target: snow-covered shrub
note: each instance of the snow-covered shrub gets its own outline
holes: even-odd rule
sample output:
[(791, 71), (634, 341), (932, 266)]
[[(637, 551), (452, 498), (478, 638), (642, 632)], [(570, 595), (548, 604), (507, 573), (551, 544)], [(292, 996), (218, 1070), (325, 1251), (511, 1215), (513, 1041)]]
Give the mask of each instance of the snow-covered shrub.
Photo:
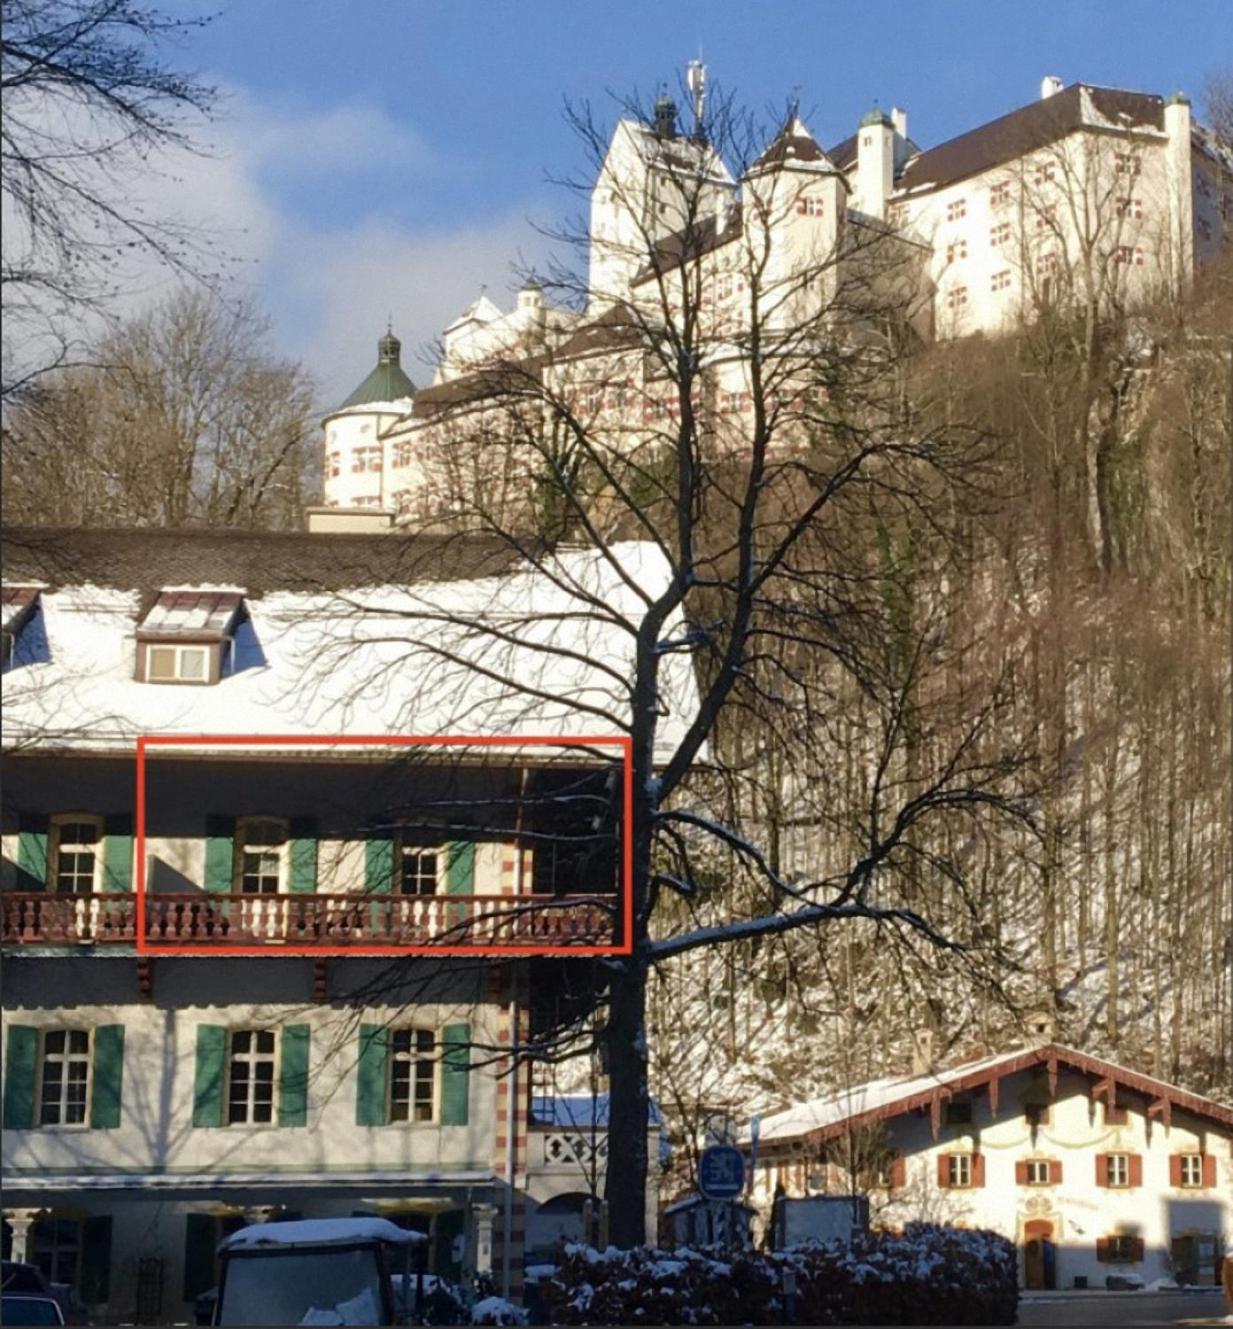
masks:
[(498, 1296), (488, 1296), (476, 1302), (471, 1309), (470, 1324), (477, 1326), (524, 1326), (529, 1321), (527, 1315), (523, 1310), (507, 1300)]
[(563, 1325), (653, 1324), (657, 1325), (780, 1324), (785, 1322), (784, 1273), (795, 1275), (793, 1320), (802, 1324), (1014, 1324), (1018, 1297), (1015, 1247), (997, 1233), (912, 1224), (900, 1235), (874, 1233), (847, 1243), (813, 1243), (770, 1254), (684, 1248), (669, 1251), (645, 1248), (599, 1252), (578, 1245), (566, 1247), (555, 1275), (539, 1286), (551, 1322)]

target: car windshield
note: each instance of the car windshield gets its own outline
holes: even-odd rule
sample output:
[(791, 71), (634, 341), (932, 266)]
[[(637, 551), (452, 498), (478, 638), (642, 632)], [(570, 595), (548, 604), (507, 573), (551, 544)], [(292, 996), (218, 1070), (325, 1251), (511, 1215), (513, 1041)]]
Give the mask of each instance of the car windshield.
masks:
[(267, 1251), (232, 1255), (227, 1262), (217, 1323), (226, 1326), (311, 1325), (377, 1325), (385, 1322), (378, 1254), (374, 1247)]
[(6, 1326), (42, 1326), (63, 1324), (63, 1319), (57, 1304), (52, 1300), (40, 1297), (28, 1297), (5, 1294), (0, 1300), (0, 1320)]

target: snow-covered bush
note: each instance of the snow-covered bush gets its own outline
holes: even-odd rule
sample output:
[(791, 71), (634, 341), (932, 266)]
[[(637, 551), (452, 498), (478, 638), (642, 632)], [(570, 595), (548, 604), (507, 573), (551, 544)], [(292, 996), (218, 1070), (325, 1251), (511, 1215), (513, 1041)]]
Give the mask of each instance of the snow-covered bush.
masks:
[(774, 1253), (683, 1248), (670, 1251), (644, 1247), (628, 1251), (597, 1251), (581, 1246), (567, 1246), (554, 1276), (539, 1287), (551, 1323), (565, 1325), (653, 1324), (659, 1325), (782, 1324), (786, 1319), (785, 1273), (795, 1275), (793, 1321), (803, 1324), (1013, 1324), (1016, 1318), (1018, 1294), (1015, 1247), (997, 1233), (912, 1224), (901, 1235), (871, 1234), (848, 1243), (813, 1243)]

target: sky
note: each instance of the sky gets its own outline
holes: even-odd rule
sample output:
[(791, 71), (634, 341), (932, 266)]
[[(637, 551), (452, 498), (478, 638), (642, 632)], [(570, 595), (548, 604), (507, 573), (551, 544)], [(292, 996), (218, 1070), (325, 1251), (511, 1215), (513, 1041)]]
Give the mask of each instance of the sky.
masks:
[[(549, 246), (539, 230), (577, 212), (577, 199), (551, 181), (585, 169), (584, 153), (564, 119), (564, 103), (588, 101), (607, 122), (617, 113), (610, 94), (655, 93), (664, 81), (676, 86), (687, 60), (702, 57), (711, 79), (772, 120), (793, 95), (823, 147), (847, 137), (874, 102), (907, 108), (910, 137), (926, 148), (1037, 98), (1043, 75), (1160, 93), (1183, 89), (1199, 101), (1207, 73), (1233, 64), (1233, 0), (863, 0), (859, 3), (792, 0), (517, 0), (235, 0), (168, 57), (219, 87), (219, 113), (195, 133), (207, 152), (177, 162), (151, 190), (167, 206), (208, 227), (215, 244), (235, 259), (236, 278), (269, 314), (276, 349), (303, 360), (317, 378), (323, 407), (345, 395), (370, 369), (388, 318), (404, 342), (404, 364), (417, 384), (430, 380), (430, 342), (484, 288), (503, 307), (511, 306), (516, 266), (542, 262)], [(184, 0), (163, 0), (174, 12), (200, 12)]]

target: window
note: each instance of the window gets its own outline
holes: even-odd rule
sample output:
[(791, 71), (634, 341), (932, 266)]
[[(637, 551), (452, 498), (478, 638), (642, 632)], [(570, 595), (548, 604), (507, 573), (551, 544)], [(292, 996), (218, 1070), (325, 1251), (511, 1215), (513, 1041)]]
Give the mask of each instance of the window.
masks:
[(1118, 153), (1115, 157), (1115, 173), (1131, 176), (1139, 176), (1141, 167), (1141, 163), (1138, 157), (1132, 153)]
[(361, 508), (376, 508), (381, 506), (381, 500), (380, 496), (364, 496), (358, 497), (352, 500), (351, 506)]
[(990, 281), (991, 290), (995, 292), (1005, 290), (1009, 288), (1011, 284), (1011, 275), (1010, 270), (1005, 269), (992, 274)]
[(1045, 162), (1036, 164), (1034, 172), (1034, 180), (1037, 185), (1052, 182), (1055, 178), (1055, 164), (1051, 162)]
[(439, 886), (442, 855), (437, 848), (420, 846), (412, 844), (401, 845), (399, 876), (399, 888), (402, 894), (421, 896), (436, 894)]
[(1143, 214), (1142, 201), (1135, 197), (1119, 197), (1115, 203), (1116, 214), (1120, 217), (1136, 220), (1142, 220)]
[(381, 448), (377, 446), (365, 446), (354, 449), (351, 470), (353, 474), (372, 473), (380, 473), (382, 466)]
[(434, 1059), (435, 1037), (433, 1031), (421, 1029), (397, 1029), (391, 1031), (389, 1037), (389, 1121), (431, 1122), (435, 1116), (436, 1063)]
[(971, 1187), (973, 1178), (972, 1163), (972, 1156), (964, 1154), (956, 1154), (947, 1157), (947, 1185), (952, 1188), (966, 1188)]
[(1009, 203), (1011, 195), (1011, 187), (1009, 182), (999, 182), (990, 187), (990, 206), (999, 207)]
[(990, 228), (990, 242), (992, 247), (997, 247), (1009, 240), (1011, 236), (1011, 224), (1008, 222), (1002, 222)]
[(801, 215), (816, 217), (824, 216), (824, 202), (821, 198), (803, 197), (796, 201), (796, 212)]
[(1114, 1153), (1106, 1156), (1106, 1184), (1111, 1188), (1127, 1188), (1130, 1184), (1130, 1156), (1123, 1153)]
[(49, 879), (54, 891), (72, 894), (88, 894), (96, 891), (101, 860), (102, 824), (100, 819), (81, 816), (69, 816), (54, 819), (51, 826), (52, 852)]
[(332, 478), (338, 477), (341, 473), (341, 453), (337, 451), (332, 451), (328, 456), (329, 475)]
[(950, 243), (947, 247), (947, 263), (950, 264), (967, 258), (967, 244), (966, 240), (962, 239)]
[(1051, 1179), (1049, 1161), (1041, 1159), (1032, 1159), (1025, 1162), (1025, 1180), (1027, 1185), (1048, 1185)]
[(1037, 231), (1051, 230), (1056, 229), (1056, 206), (1050, 206), (1037, 209), (1036, 226)]
[(963, 219), (966, 215), (966, 200), (961, 198), (948, 203), (946, 216), (949, 222), (954, 222)]
[(270, 818), (253, 818), (239, 821), (236, 830), (236, 858), (234, 887), (241, 893), (262, 895), (277, 894), (283, 882), (288, 842), (286, 823)]
[(209, 647), (202, 645), (182, 646), (149, 644), (147, 648), (147, 676), (150, 681), (207, 683), (210, 673), (208, 657)]
[(273, 1118), (276, 1044), (274, 1032), (269, 1030), (240, 1030), (231, 1032), (228, 1062), (228, 1089), (227, 1124), (269, 1124)]
[(720, 410), (725, 413), (738, 413), (752, 410), (752, 395), (748, 392), (723, 392), (720, 397)]
[(968, 291), (966, 286), (951, 287), (947, 295), (947, 307), (952, 310), (960, 310), (968, 304)]
[(1116, 247), (1114, 254), (1115, 262), (1120, 265), (1135, 266), (1143, 266), (1143, 250), (1141, 246), (1120, 245)]
[(412, 444), (408, 442), (399, 442), (392, 448), (392, 465), (396, 467), (405, 467), (412, 464), (414, 457), (414, 450)]
[(81, 1249), (81, 1222), (76, 1219), (41, 1218), (32, 1225), (30, 1235), (30, 1259), (43, 1273), (49, 1282), (65, 1283), (74, 1288), (78, 1286)]
[(44, 1030), (41, 1041), (41, 1065), (39, 1079), (39, 1124), (45, 1126), (82, 1125), (86, 1123), (90, 1075), (90, 1037), (88, 1031), (76, 1029)]
[(1170, 1184), (1176, 1187), (1191, 1188), (1203, 1188), (1216, 1185), (1215, 1159), (1199, 1152), (1189, 1152), (1173, 1156), (1170, 1160)]

